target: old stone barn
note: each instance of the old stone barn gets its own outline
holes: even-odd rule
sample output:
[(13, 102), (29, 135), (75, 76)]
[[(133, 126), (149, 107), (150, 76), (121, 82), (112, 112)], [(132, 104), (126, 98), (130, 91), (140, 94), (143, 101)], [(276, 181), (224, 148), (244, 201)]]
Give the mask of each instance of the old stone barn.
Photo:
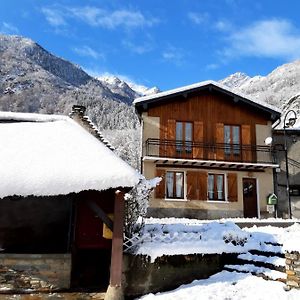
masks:
[[(0, 269), (1, 289), (7, 291), (15, 291), (48, 290), (76, 288), (107, 288), (110, 277), (111, 262), (117, 281), (120, 275), (120, 248), (123, 220), (124, 193), (139, 181), (140, 175), (126, 163), (114, 154), (110, 146), (84, 114), (84, 109), (75, 107), (72, 118), (62, 116), (16, 113), (0, 112)], [(112, 243), (117, 228), (119, 237), (115, 251), (116, 262), (111, 261)]]

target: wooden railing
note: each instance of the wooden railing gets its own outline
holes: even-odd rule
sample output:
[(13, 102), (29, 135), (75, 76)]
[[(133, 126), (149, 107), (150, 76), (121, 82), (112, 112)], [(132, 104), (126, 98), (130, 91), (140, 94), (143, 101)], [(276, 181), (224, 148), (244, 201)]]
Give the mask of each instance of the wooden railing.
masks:
[(275, 163), (275, 161), (272, 148), (264, 145), (246, 145), (236, 144), (214, 143), (186, 142), (171, 140), (163, 140), (151, 138), (145, 142), (144, 155), (148, 156), (161, 157), (185, 159), (209, 160), (243, 162), (248, 163)]

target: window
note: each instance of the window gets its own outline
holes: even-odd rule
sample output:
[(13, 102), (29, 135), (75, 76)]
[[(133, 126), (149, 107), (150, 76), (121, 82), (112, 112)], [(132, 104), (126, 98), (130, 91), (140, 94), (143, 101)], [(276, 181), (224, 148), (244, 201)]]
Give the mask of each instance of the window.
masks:
[(208, 174), (208, 199), (211, 200), (225, 201), (224, 182), (224, 174)]
[(181, 152), (185, 151), (187, 153), (191, 153), (192, 151), (192, 141), (193, 131), (193, 127), (191, 122), (176, 122), (176, 150), (177, 152)]
[(225, 155), (227, 156), (236, 157), (240, 156), (240, 150), (241, 152), (240, 145), (240, 126), (224, 125), (224, 135), (225, 151)]
[(166, 174), (166, 194), (167, 198), (172, 199), (184, 199), (184, 173), (182, 172), (168, 171)]

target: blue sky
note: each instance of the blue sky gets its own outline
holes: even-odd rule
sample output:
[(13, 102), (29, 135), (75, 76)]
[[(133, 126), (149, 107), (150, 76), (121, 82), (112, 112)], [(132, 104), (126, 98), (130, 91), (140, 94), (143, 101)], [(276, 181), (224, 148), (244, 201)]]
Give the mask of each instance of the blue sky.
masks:
[(1, 0), (0, 5), (0, 32), (8, 34), (18, 34), (32, 39), (54, 54), (76, 63), (91, 74), (97, 76), (106, 73), (122, 76), (141, 84), (158, 87), (164, 90), (209, 79), (218, 80), (238, 71), (244, 72), (251, 76), (258, 75), (265, 75), (281, 64), (300, 58), (300, 1), (294, 0), (287, 1), (255, 0), (205, 0), (137, 0), (133, 1), (111, 0), (50, 1), (42, 0)]

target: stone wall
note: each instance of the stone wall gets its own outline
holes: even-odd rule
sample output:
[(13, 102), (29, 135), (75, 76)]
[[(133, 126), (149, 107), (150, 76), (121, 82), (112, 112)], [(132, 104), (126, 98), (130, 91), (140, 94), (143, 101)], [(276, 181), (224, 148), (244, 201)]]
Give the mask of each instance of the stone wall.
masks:
[(71, 270), (71, 254), (0, 254), (0, 290), (6, 292), (19, 292), (44, 291), (42, 292), (57, 290), (62, 290), (70, 288)]
[(288, 288), (288, 289), (293, 288), (300, 288), (300, 253), (298, 252), (286, 252), (285, 256), (286, 260), (286, 269), (287, 279), (286, 284)]
[(222, 270), (225, 264), (235, 263), (238, 254), (223, 254), (200, 254), (182, 255), (166, 256), (158, 257), (152, 264), (149, 257), (144, 255), (136, 255), (124, 254), (124, 267), (123, 271), (124, 279), (124, 292), (127, 297), (136, 297), (144, 294), (173, 289), (183, 284), (189, 283), (196, 279), (204, 279)]

